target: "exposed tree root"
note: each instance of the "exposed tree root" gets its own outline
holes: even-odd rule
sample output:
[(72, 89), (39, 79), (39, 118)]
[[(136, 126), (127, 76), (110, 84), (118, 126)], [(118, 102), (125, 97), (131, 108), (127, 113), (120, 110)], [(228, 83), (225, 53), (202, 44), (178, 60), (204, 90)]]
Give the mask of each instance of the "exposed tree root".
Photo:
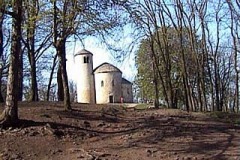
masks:
[(14, 121), (12, 118), (8, 113), (6, 109), (1, 113), (0, 118), (0, 128), (5, 128), (3, 129), (10, 127), (15, 127), (17, 126), (19, 121), (18, 119), (14, 119)]
[(5, 110), (1, 113), (0, 118), (0, 128), (6, 128), (7, 126), (8, 123), (9, 125), (9, 121), (10, 121), (7, 115)]

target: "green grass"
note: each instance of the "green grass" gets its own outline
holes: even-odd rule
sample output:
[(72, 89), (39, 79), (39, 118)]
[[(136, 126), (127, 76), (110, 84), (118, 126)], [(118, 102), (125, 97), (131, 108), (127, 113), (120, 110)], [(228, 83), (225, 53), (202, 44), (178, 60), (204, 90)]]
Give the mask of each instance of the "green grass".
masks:
[(211, 112), (210, 115), (211, 117), (216, 118), (222, 119), (227, 117), (227, 114), (225, 112), (215, 111), (216, 112)]
[(148, 109), (149, 105), (149, 104), (142, 103), (137, 105), (136, 104), (135, 109), (139, 110), (143, 110)]
[[(147, 108), (151, 105), (144, 103), (138, 103), (140, 104), (135, 105), (137, 106), (131, 107), (137, 110), (142, 110), (149, 109)], [(126, 104), (122, 104), (120, 105), (124, 108), (122, 109), (126, 109), (130, 107)]]
[(223, 112), (217, 111), (219, 112), (211, 112), (210, 115), (212, 117), (221, 120), (219, 121), (224, 121), (224, 122), (236, 124), (240, 125), (240, 115), (239, 113), (235, 113)]

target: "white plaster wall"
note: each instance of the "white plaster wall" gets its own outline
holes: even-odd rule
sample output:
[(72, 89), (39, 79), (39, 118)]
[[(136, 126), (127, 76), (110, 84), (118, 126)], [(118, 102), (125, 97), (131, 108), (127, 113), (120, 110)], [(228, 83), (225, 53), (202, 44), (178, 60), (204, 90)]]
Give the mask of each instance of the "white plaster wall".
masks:
[[(77, 77), (77, 102), (82, 103), (96, 103), (95, 98), (95, 87), (94, 82), (93, 67), (92, 54), (84, 54), (82, 55), (76, 55), (75, 58), (75, 66)], [(89, 63), (84, 63), (84, 56), (89, 56)]]
[[(109, 96), (113, 96), (114, 103), (118, 103), (120, 102), (121, 94), (122, 94), (121, 92), (122, 74), (119, 72), (109, 72), (107, 73), (95, 73), (95, 80), (96, 98), (96, 103), (101, 104), (106, 103), (110, 103), (109, 98)], [(105, 82), (104, 83), (104, 86), (101, 86), (101, 81)], [(114, 80), (114, 85), (112, 84), (113, 82)]]
[(132, 88), (132, 84), (122, 84), (122, 90), (123, 102), (126, 103), (132, 103), (133, 101), (133, 95)]

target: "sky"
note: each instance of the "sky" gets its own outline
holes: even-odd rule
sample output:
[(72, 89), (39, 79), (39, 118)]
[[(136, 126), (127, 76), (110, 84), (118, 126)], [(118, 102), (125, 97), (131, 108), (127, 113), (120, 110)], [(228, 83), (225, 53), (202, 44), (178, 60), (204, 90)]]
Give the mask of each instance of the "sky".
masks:
[[(98, 43), (96, 39), (89, 37), (91, 38), (88, 38), (83, 42), (85, 46), (85, 49), (89, 51), (93, 54), (93, 68), (95, 68), (105, 62), (112, 64), (117, 67), (121, 70), (123, 74), (122, 76), (128, 80), (132, 82), (134, 81), (134, 78), (136, 74), (136, 70), (134, 57), (134, 53), (132, 53), (123, 60), (123, 62), (118, 62), (106, 47)], [(76, 69), (76, 67), (74, 64), (74, 54), (84, 48), (79, 41), (67, 47), (67, 69), (69, 80), (76, 82), (77, 76), (75, 73)]]

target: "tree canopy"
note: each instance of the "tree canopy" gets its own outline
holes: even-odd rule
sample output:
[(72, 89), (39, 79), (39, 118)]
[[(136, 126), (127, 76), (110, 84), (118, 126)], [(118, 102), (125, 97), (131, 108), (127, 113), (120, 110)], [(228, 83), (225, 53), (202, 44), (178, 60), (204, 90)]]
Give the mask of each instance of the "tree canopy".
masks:
[[(132, 16), (134, 20), (133, 23), (138, 30), (138, 35), (145, 38), (139, 38), (141, 46), (138, 50), (136, 55), (138, 72), (137, 81), (141, 90), (145, 90), (144, 86), (153, 84), (151, 76), (156, 75), (152, 72), (150, 77), (146, 71), (151, 72), (149, 69), (149, 62), (154, 63), (153, 68), (159, 73), (155, 77), (159, 80), (159, 85), (155, 85), (158, 89), (150, 90), (151, 94), (159, 92), (160, 97), (155, 96), (156, 99), (162, 100), (167, 107), (172, 108), (184, 108), (190, 111), (207, 111), (211, 110), (218, 111), (226, 111), (228, 110), (235, 111), (239, 110), (239, 84), (238, 73), (239, 59), (237, 55), (239, 45), (235, 38), (240, 36), (236, 31), (239, 27), (239, 21), (236, 9), (240, 4), (236, 1), (219, 1), (216, 3), (208, 0), (202, 1), (183, 1), (179, 0), (167, 1), (147, 1), (136, 1), (132, 2), (133, 9)], [(142, 52), (148, 55), (149, 59), (144, 61), (146, 57)], [(231, 19), (231, 24), (228, 23)]]

